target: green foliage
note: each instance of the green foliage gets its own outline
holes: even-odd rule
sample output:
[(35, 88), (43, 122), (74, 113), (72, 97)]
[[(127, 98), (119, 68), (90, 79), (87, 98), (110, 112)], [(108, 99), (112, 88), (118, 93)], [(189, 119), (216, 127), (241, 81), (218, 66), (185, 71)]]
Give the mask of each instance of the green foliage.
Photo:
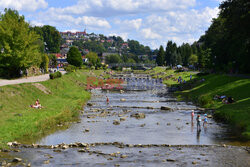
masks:
[(42, 37), (43, 41), (44, 42), (46, 43), (45, 48), (46, 52), (53, 53), (58, 53), (60, 52), (60, 48), (61, 40), (62, 42), (61, 36), (59, 32), (55, 27), (47, 25), (45, 25), (41, 27), (34, 27), (33, 29)]
[(99, 57), (98, 57), (97, 53), (91, 52), (89, 52), (86, 56), (87, 59), (88, 57), (88, 62), (90, 66), (100, 66), (101, 62)]
[(49, 61), (49, 65), (50, 67), (54, 67), (54, 69), (57, 65), (57, 58), (54, 54), (50, 54), (48, 55)]
[[(83, 105), (90, 97), (90, 93), (84, 90), (82, 83), (86, 83), (86, 72), (78, 70), (80, 71), (66, 75), (64, 75), (60, 78), (39, 83), (52, 93), (51, 94), (47, 94), (33, 85), (35, 83), (28, 83), (17, 85), (1, 86), (0, 96), (0, 100), (2, 107), (0, 110), (0, 148), (10, 141), (18, 141), (24, 143), (33, 143), (42, 137), (53, 132), (58, 129), (57, 124), (65, 124), (65, 122), (69, 122), (76, 121), (78, 118), (79, 110), (81, 110)], [(40, 109), (34, 109), (29, 106), (34, 103), (38, 97), (41, 103), (44, 108)], [(12, 96), (14, 92), (16, 96)]]
[(156, 58), (156, 62), (158, 65), (159, 66), (163, 66), (164, 64), (164, 53), (165, 55), (164, 51), (163, 46), (160, 46), (160, 48)]
[(201, 50), (198, 54), (198, 63), (200, 68), (207, 68), (211, 67), (211, 49), (207, 49), (205, 50)]
[[(220, 7), (220, 12), (218, 18), (213, 20), (212, 24), (206, 32), (204, 36), (199, 39), (199, 42), (204, 44), (205, 49), (211, 48), (211, 56), (213, 56), (209, 59), (213, 62), (216, 69), (222, 71), (230, 72), (234, 72), (249, 73), (250, 71), (249, 65), (250, 59), (250, 55), (249, 51), (250, 45), (249, 46), (250, 26), (249, 22), (250, 18), (250, 12), (249, 14), (250, 5), (249, 1), (245, 0), (226, 0), (221, 3)], [(232, 66), (228, 69), (228, 65)]]
[(64, 68), (67, 73), (71, 72), (75, 72), (77, 69), (77, 67), (72, 65), (69, 65)]
[(54, 73), (52, 73), (49, 75), (50, 79), (60, 78), (62, 75), (62, 73), (58, 71)]
[(43, 72), (47, 73), (48, 71), (49, 62), (49, 58), (47, 54), (43, 54), (42, 58), (42, 62), (40, 66), (40, 67), (46, 71)]
[(39, 39), (39, 35), (37, 35), (34, 31), (29, 29), (29, 24), (25, 21), (24, 16), (20, 16), (18, 12), (14, 10), (9, 9), (5, 9), (5, 14), (0, 15), (0, 71), (2, 76), (9, 77), (14, 77), (19, 76), (20, 70), (24, 70), (32, 66), (36, 66), (39, 67), (42, 61), (42, 54), (40, 51), (40, 46), (38, 43)]
[(106, 56), (105, 60), (106, 64), (112, 64), (121, 63), (122, 61), (121, 57), (118, 55), (108, 55), (110, 56)]
[(190, 54), (192, 55), (190, 56), (188, 61), (190, 65), (195, 65), (198, 61), (198, 56), (194, 54)]
[(68, 63), (77, 67), (80, 67), (83, 63), (82, 57), (80, 52), (79, 52), (78, 48), (74, 47), (71, 47), (69, 51), (68, 52), (67, 57), (67, 61)]
[[(188, 97), (197, 102), (201, 105), (207, 107), (216, 109), (215, 113), (215, 117), (218, 119), (223, 120), (229, 123), (235, 127), (240, 132), (241, 132), (244, 137), (249, 138), (250, 130), (250, 100), (249, 96), (250, 92), (250, 79), (246, 79), (238, 77), (232, 77), (224, 75), (220, 75), (210, 74), (211, 75), (206, 75), (199, 78), (197, 83), (192, 83), (195, 85), (192, 89), (183, 91), (181, 95)], [(229, 104), (225, 104), (220, 100), (213, 100), (214, 95), (225, 95), (228, 97), (233, 97), (236, 103)], [(206, 80), (203, 82), (199, 82), (202, 77)]]

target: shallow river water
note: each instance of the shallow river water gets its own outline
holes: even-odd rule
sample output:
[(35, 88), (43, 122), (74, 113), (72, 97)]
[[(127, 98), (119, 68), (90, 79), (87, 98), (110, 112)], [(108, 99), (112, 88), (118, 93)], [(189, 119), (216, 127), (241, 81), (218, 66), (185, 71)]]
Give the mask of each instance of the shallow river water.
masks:
[[(84, 143), (96, 143), (89, 146), (88, 151), (79, 152), (79, 148), (69, 148), (58, 151), (54, 149), (38, 148), (22, 148), (20, 152), (12, 152), (13, 155), (22, 157), (27, 163), (29, 162), (34, 166), (195, 166), (250, 166), (249, 154), (245, 147), (227, 146), (221, 144), (226, 144), (234, 139), (227, 126), (221, 123), (215, 122), (212, 118), (208, 119), (208, 125), (202, 126), (201, 131), (197, 131), (195, 119), (191, 122), (191, 111), (195, 110), (195, 116), (200, 113), (202, 117), (204, 113), (191, 103), (179, 102), (168, 93), (166, 88), (159, 81), (153, 80), (145, 81), (129, 80), (128, 85), (124, 85), (124, 93), (119, 90), (103, 90), (99, 89), (91, 90), (92, 97), (88, 105), (84, 108), (84, 112), (81, 116), (81, 121), (77, 123), (73, 123), (68, 130), (62, 130), (41, 139), (37, 144), (44, 145), (56, 145), (62, 143), (68, 144), (77, 142)], [(145, 113), (145, 118), (136, 118), (131, 115)], [(171, 110), (161, 110), (162, 106), (171, 108)], [(109, 98), (109, 103), (105, 102), (107, 97)]]

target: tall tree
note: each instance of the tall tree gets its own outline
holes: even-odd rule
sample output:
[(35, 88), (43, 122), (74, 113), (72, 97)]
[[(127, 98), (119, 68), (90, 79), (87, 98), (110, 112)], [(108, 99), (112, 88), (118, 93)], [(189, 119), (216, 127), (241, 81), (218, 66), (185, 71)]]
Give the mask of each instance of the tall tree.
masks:
[(40, 46), (38, 43), (39, 39), (39, 35), (37, 35), (34, 31), (29, 29), (29, 24), (25, 20), (24, 16), (20, 16), (17, 10), (5, 9), (5, 13), (0, 16), (0, 74), (9, 77), (14, 77), (20, 75), (20, 70), (24, 70), (32, 66), (36, 66), (39, 67), (42, 61), (42, 54), (40, 51)]
[(164, 57), (165, 53), (162, 45), (161, 45), (158, 53), (156, 58), (156, 62), (158, 66), (163, 66), (164, 64)]
[(68, 52), (67, 57), (67, 61), (68, 63), (77, 67), (79, 67), (83, 64), (83, 60), (82, 59), (81, 54), (78, 49), (79, 48), (73, 47), (72, 46)]
[(38, 27), (34, 27), (33, 29), (39, 34), (43, 37), (43, 41), (45, 42), (45, 48), (46, 52), (52, 53), (56, 53), (60, 52), (60, 47), (61, 41), (62, 39), (60, 34), (58, 30), (54, 27), (49, 25), (44, 25), (46, 26)]
[(93, 52), (89, 52), (86, 56), (87, 59), (88, 57), (88, 61), (91, 66), (98, 66), (100, 63), (101, 62), (99, 57), (98, 57), (97, 53)]

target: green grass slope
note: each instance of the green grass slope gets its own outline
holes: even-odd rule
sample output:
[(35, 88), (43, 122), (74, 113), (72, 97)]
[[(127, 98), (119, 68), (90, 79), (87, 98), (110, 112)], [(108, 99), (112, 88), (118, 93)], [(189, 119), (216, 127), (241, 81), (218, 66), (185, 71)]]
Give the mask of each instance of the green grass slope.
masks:
[[(82, 108), (83, 104), (90, 98), (90, 93), (84, 90), (84, 86), (86, 83), (86, 74), (82, 71), (78, 71), (74, 73), (66, 74), (60, 78), (43, 82), (40, 82), (42, 88), (38, 88), (32, 83), (4, 86), (0, 88), (0, 147), (4, 147), (7, 142), (16, 140), (22, 142), (33, 142), (38, 138), (55, 130), (58, 124), (62, 124), (65, 122), (74, 121), (78, 119), (79, 112)], [(34, 103), (38, 97), (44, 109), (34, 109), (29, 106)], [(44, 87), (50, 93), (48, 94), (43, 91)]]
[[(238, 77), (233, 77), (225, 75), (218, 75), (213, 74), (198, 78), (194, 85), (192, 89), (189, 89), (182, 92), (180, 94), (197, 103), (204, 107), (216, 109), (215, 113), (215, 117), (219, 119), (223, 120), (229, 123), (239, 131), (244, 138), (250, 139), (250, 79), (246, 79)], [(224, 95), (233, 97), (236, 102), (232, 104), (225, 104), (220, 100), (215, 100), (212, 98), (216, 95)], [(205, 81), (203, 83), (199, 80), (204, 77)]]

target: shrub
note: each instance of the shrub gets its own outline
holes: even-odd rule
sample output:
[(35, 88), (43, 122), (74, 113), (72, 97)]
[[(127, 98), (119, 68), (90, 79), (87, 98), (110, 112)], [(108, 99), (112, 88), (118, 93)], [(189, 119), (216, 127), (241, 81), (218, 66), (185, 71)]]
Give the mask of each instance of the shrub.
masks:
[(73, 65), (68, 65), (68, 66), (64, 68), (66, 72), (75, 72), (77, 69), (77, 67)]
[(52, 73), (49, 75), (50, 79), (60, 78), (62, 75), (62, 73), (58, 71), (54, 73)]
[(200, 105), (205, 107), (206, 106), (213, 104), (212, 98), (210, 96), (206, 95), (202, 95), (198, 98), (198, 102)]

